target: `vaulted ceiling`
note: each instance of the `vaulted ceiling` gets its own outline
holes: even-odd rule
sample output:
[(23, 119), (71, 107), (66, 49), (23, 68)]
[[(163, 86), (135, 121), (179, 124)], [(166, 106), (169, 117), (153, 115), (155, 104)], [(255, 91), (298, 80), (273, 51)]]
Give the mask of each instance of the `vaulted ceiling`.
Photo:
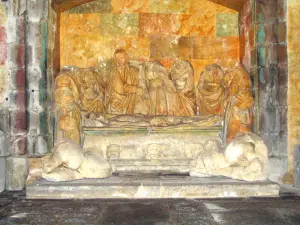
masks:
[[(94, 1), (96, 0), (54, 0), (52, 1), (55, 5), (59, 6), (61, 12), (82, 4)], [(222, 5), (228, 8), (235, 9), (233, 10), (239, 11), (244, 3), (245, 2), (248, 0), (207, 0), (221, 5)], [(186, 0), (181, 0), (184, 1)]]

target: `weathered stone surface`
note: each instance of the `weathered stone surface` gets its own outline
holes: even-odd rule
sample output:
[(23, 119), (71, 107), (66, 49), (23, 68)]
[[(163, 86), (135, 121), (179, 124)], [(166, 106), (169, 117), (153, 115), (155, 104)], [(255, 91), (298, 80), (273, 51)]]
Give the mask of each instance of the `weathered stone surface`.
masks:
[[(194, 53), (193, 58), (198, 59), (218, 59), (222, 57), (229, 59), (227, 58), (237, 59), (238, 57), (238, 42), (239, 38), (237, 37), (226, 37), (222, 38), (218, 37), (219, 38), (211, 37), (195, 37), (194, 42)], [(210, 46), (210, 48), (207, 48), (204, 52), (203, 50), (206, 46)], [(225, 45), (225, 48), (221, 47)]]
[(215, 28), (216, 20), (216, 16), (213, 10), (205, 9), (208, 11), (198, 13), (188, 14), (181, 14), (179, 15), (180, 21), (181, 26), (180, 27), (179, 34), (183, 36), (214, 36), (216, 33), (216, 26)]
[(8, 89), (8, 72), (6, 66), (0, 66), (0, 103), (7, 102), (5, 98), (6, 97), (5, 95)]
[(41, 161), (42, 172), (41, 176), (47, 180), (56, 182), (63, 181), (73, 180), (87, 178), (103, 178), (110, 177), (115, 169), (112, 169), (111, 165), (98, 153), (86, 152), (84, 153), (80, 145), (70, 141), (66, 141), (56, 144), (52, 152), (44, 156)]
[(248, 133), (237, 136), (226, 148), (224, 152), (220, 146), (210, 147), (201, 155), (201, 154), (191, 162), (191, 170), (190, 175), (193, 176), (205, 177), (206, 176), (216, 176), (216, 175), (229, 177), (235, 179), (250, 181), (266, 180), (268, 175), (268, 166), (267, 168), (268, 160), (268, 152), (267, 148), (260, 137), (252, 133)]
[(82, 199), (87, 198), (133, 198), (137, 199), (142, 198), (216, 198), (251, 197), (266, 196), (273, 197), (278, 196), (279, 192), (279, 185), (271, 182), (256, 182), (252, 183), (220, 178), (197, 178), (186, 176), (149, 176), (145, 178), (137, 176), (131, 177), (121, 176), (123, 177), (114, 176), (106, 179), (80, 180), (57, 184), (52, 182), (48, 182), (44, 180), (40, 180), (26, 186), (26, 192), (27, 198), (59, 199), (78, 198)]
[(0, 43), (0, 52), (1, 50), (0, 57), (0, 66), (3, 66), (5, 64), (8, 57), (8, 55), (7, 44), (5, 43)]
[(68, 11), (69, 13), (78, 14), (96, 13), (105, 13), (110, 12), (111, 8), (111, 0), (98, 0), (92, 2), (80, 5), (69, 10)]
[(16, 156), (25, 155), (27, 154), (27, 138), (23, 136), (13, 136), (11, 142), (11, 154)]
[(274, 182), (276, 182), (280, 183), (283, 176), (287, 171), (288, 170), (288, 166), (287, 157), (281, 156), (283, 157), (269, 157), (268, 165), (269, 167), (269, 174), (268, 179)]
[(238, 36), (238, 14), (220, 13), (219, 12), (216, 16), (216, 35), (220, 37), (229, 36)]
[[(116, 134), (112, 136), (108, 133), (112, 132), (105, 133), (103, 129), (99, 129), (99, 132), (90, 130), (86, 128), (84, 147), (87, 151), (98, 153), (109, 159), (112, 164), (116, 165), (117, 172), (123, 171), (141, 173), (146, 172), (161, 171), (175, 173), (186, 173), (190, 171), (191, 152), (189, 155), (189, 150), (193, 146), (198, 146), (200, 149), (193, 149), (193, 152), (202, 152), (204, 146), (209, 142), (215, 142), (220, 144), (222, 142), (218, 136), (219, 130), (211, 131), (204, 131), (199, 130), (199, 133), (184, 133), (180, 132), (176, 133), (172, 132), (156, 133), (149, 134), (146, 128), (143, 132), (140, 128), (139, 133), (132, 133), (124, 131), (124, 134)], [(120, 128), (116, 128), (115, 130), (120, 130)]]
[(27, 7), (28, 19), (31, 21), (39, 22), (42, 20), (46, 20), (48, 17), (48, 1), (46, 0), (34, 1), (36, 0), (30, 0), (28, 1), (27, 2)]
[(8, 55), (8, 59), (7, 66), (10, 68), (23, 68), (25, 65), (25, 44), (8, 44), (8, 50), (9, 48)]
[(7, 19), (6, 5), (4, 4), (0, 4), (0, 25), (4, 25)]
[(140, 30), (140, 35), (145, 36), (150, 36), (148, 35), (157, 36), (166, 36), (175, 35), (178, 31), (180, 27), (179, 20), (179, 16), (175, 14), (140, 14), (139, 22)]
[[(61, 44), (60, 48), (61, 52), (61, 66), (72, 65), (79, 67), (91, 67), (96, 66), (103, 61), (110, 60), (116, 48), (124, 48), (132, 59), (142, 61), (151, 60), (155, 59), (161, 61), (164, 65), (169, 66), (170, 62), (176, 58), (185, 59), (193, 59), (193, 41), (185, 41), (188, 39), (192, 40), (189, 36), (207, 36), (216, 37), (216, 14), (221, 13), (236, 14), (236, 12), (230, 9), (206, 0), (196, 0), (182, 2), (178, 1), (168, 1), (144, 0), (134, 1), (130, 0), (120, 1), (112, 0), (111, 5), (113, 11), (104, 13), (88, 13), (72, 14), (68, 11), (61, 13), (61, 23), (60, 36)], [(238, 42), (233, 46), (227, 41), (217, 46), (220, 52), (225, 51), (224, 54), (220, 54), (214, 57), (221, 65), (225, 64), (226, 68), (233, 63), (228, 63), (228, 59), (232, 61), (238, 59), (237, 50)], [(201, 45), (201, 51), (204, 52), (210, 51), (210, 47), (215, 45), (218, 41), (212, 40), (210, 45)], [(161, 37), (174, 42), (175, 43), (166, 43), (162, 40), (152, 41)], [(181, 45), (178, 43), (180, 39), (184, 40)], [(94, 4), (99, 4), (95, 0)], [(166, 64), (166, 60), (171, 61)]]
[(0, 193), (4, 191), (5, 189), (5, 182), (6, 166), (6, 159), (4, 157), (0, 157)]
[(22, 190), (25, 186), (26, 179), (28, 174), (28, 171), (27, 158), (15, 157), (8, 157), (6, 163), (6, 190), (13, 191), (18, 190)]
[(9, 143), (7, 135), (2, 131), (0, 129), (0, 157), (4, 156), (8, 156), (10, 153), (9, 147)]
[(84, 154), (80, 146), (75, 143), (70, 141), (71, 142), (66, 142), (58, 143), (53, 150), (53, 156), (45, 156), (45, 157), (42, 163), (43, 165), (43, 172), (45, 173), (49, 173), (54, 169), (59, 166), (63, 164), (67, 167), (74, 170), (77, 170), (81, 164), (84, 158)]
[(176, 38), (172, 37), (151, 37), (150, 40), (150, 58), (155, 58), (153, 59), (162, 58), (175, 58), (174, 41), (176, 44)]
[(169, 36), (171, 37), (150, 37), (150, 57), (154, 59), (168, 58), (171, 59), (176, 57), (182, 59), (189, 59), (193, 58), (193, 45), (194, 41), (192, 37), (182, 37), (178, 38)]
[(103, 36), (122, 36), (126, 35), (131, 36), (137, 36), (139, 32), (139, 24), (138, 26), (139, 15), (137, 14), (103, 14), (101, 15), (100, 24), (100, 30)]
[(149, 11), (149, 0), (138, 0), (140, 1), (125, 0), (121, 1), (117, 0), (111, 0), (112, 13), (113, 12), (118, 13), (123, 12), (121, 13), (136, 12), (143, 12), (148, 13)]
[(300, 148), (298, 144), (296, 147), (295, 145), (294, 158), (294, 186), (298, 188), (300, 188)]
[(150, 0), (150, 12), (155, 13), (187, 13), (189, 9), (189, 5), (190, 1), (189, 0), (185, 1), (172, 0), (166, 1), (154, 0)]
[[(295, 63), (300, 60), (300, 56), (298, 53), (300, 48), (298, 39), (299, 35), (299, 26), (300, 28), (299, 17), (300, 5), (299, 1), (293, 1), (289, 0), (287, 3), (287, 39), (287, 54), (283, 49), (284, 56), (279, 59), (279, 62), (286, 61), (284, 58), (288, 57), (288, 72), (289, 70), (288, 82), (289, 84), (298, 84), (299, 80), (297, 76), (299, 69), (299, 63)], [(288, 120), (288, 131), (289, 129), (288, 138), (288, 160), (289, 170), (291, 174), (293, 170), (293, 160), (295, 145), (299, 144), (300, 138), (298, 132), (299, 127), (298, 123), (295, 119), (299, 114), (299, 109), (296, 105), (298, 104), (299, 100), (300, 92), (295, 90), (292, 85), (288, 88), (288, 101), (289, 105), (287, 122)]]
[(42, 177), (42, 158), (28, 158), (29, 171), (26, 183), (27, 184), (31, 183)]

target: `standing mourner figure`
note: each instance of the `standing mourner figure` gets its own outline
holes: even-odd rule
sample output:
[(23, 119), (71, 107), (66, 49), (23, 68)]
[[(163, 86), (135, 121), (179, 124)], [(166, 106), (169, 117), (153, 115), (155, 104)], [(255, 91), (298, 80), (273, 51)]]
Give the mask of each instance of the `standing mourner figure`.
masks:
[(169, 75), (174, 84), (176, 88), (176, 112), (175, 116), (194, 116), (196, 111), (196, 101), (194, 85), (194, 78), (193, 69), (191, 65), (188, 61), (183, 61), (177, 60), (179, 61), (175, 61), (170, 70)]
[(174, 115), (174, 108), (176, 103), (174, 101), (175, 89), (174, 85), (168, 76), (166, 69), (158, 62), (146, 62), (145, 65), (145, 76), (146, 84), (150, 101), (150, 108), (149, 115)]
[(225, 126), (226, 140), (229, 142), (235, 138), (238, 133), (244, 133), (251, 132), (251, 127), (252, 123), (251, 116), (251, 110), (254, 101), (251, 90), (251, 82), (250, 77), (248, 73), (242, 64), (238, 63), (232, 70), (228, 70), (225, 74), (224, 79), (224, 86), (228, 89), (227, 106), (225, 114)]
[(115, 66), (112, 70), (109, 79), (109, 85), (108, 92), (109, 90), (108, 111), (109, 113), (118, 114), (134, 114), (135, 103), (137, 98), (143, 95), (143, 89), (138, 86), (139, 82), (139, 70), (129, 64), (129, 57), (125, 50), (121, 49), (117, 49), (114, 54)]
[(206, 66), (204, 70), (201, 74), (199, 80), (197, 88), (198, 94), (198, 106), (200, 115), (207, 115), (211, 114), (216, 115), (223, 115), (224, 104), (225, 90), (223, 86), (223, 81), (224, 73), (220, 66), (216, 64), (211, 64), (213, 65)]

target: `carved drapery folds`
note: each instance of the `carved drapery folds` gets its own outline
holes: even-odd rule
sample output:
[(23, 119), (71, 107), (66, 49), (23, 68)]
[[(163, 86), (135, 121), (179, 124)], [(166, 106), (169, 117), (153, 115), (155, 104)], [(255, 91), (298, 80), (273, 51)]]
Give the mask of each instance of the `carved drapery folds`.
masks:
[[(57, 140), (70, 139), (80, 144), (82, 124), (81, 115), (83, 111), (89, 114), (131, 115), (149, 117), (154, 121), (158, 121), (157, 125), (164, 120), (161, 116), (181, 117), (194, 117), (212, 115), (223, 117), (225, 127), (224, 139), (231, 141), (239, 132), (251, 132), (251, 110), (253, 103), (250, 77), (244, 66), (237, 62), (235, 67), (224, 72), (221, 67), (216, 64), (206, 66), (200, 76), (199, 80), (195, 81), (193, 68), (188, 61), (176, 60), (169, 70), (165, 69), (158, 61), (138, 63), (133, 67), (126, 52), (121, 49), (115, 52), (112, 63), (107, 63), (107, 68), (91, 68), (83, 69), (70, 67), (62, 70), (56, 79), (55, 88), (55, 98), (57, 118)], [(121, 121), (125, 124), (131, 121)]]

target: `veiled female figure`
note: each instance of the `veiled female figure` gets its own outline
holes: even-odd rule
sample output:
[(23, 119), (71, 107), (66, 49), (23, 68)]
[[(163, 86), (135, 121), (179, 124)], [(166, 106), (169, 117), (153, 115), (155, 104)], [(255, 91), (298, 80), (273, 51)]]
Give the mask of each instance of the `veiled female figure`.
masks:
[(204, 71), (201, 74), (199, 80), (197, 89), (198, 93), (198, 107), (200, 115), (207, 115), (211, 114), (216, 115), (222, 115), (223, 113), (224, 100), (225, 94), (225, 90), (222, 83), (223, 83), (224, 72), (220, 66), (216, 64), (212, 64), (205, 67)]
[(251, 117), (251, 110), (254, 101), (251, 90), (251, 80), (249, 75), (247, 71), (242, 64), (238, 63), (233, 69), (226, 72), (224, 78), (224, 84), (227, 89), (228, 87), (228, 95), (227, 100), (228, 104), (226, 109), (225, 120), (225, 129), (226, 133), (225, 137), (228, 142), (234, 139), (238, 133), (249, 132), (251, 131), (252, 120)]
[(94, 68), (90, 68), (86, 69), (81, 69), (77, 72), (81, 79), (77, 79), (80, 86), (80, 94), (81, 94), (80, 98), (82, 109), (83, 110), (89, 112), (95, 112), (99, 113), (105, 111), (105, 96), (104, 92), (105, 92), (104, 82), (102, 77), (101, 72)]
[(150, 106), (149, 115), (174, 115), (174, 110), (175, 102), (174, 100), (175, 88), (172, 82), (169, 78), (166, 69), (158, 62), (146, 62), (144, 66), (144, 75), (146, 82), (147, 89), (150, 102)]
[(71, 72), (61, 72), (56, 79), (55, 84), (55, 104), (58, 122), (58, 126), (56, 128), (56, 142), (66, 139), (72, 140), (78, 144), (81, 144), (81, 122), (80, 109), (78, 104), (79, 100), (79, 90), (76, 82)]
[(196, 99), (194, 85), (194, 75), (192, 65), (187, 61), (183, 61), (177, 60), (179, 61), (175, 61), (171, 68), (169, 72), (169, 75), (174, 84), (176, 88), (176, 105), (175, 114), (173, 115), (180, 116), (194, 116), (196, 111)]

